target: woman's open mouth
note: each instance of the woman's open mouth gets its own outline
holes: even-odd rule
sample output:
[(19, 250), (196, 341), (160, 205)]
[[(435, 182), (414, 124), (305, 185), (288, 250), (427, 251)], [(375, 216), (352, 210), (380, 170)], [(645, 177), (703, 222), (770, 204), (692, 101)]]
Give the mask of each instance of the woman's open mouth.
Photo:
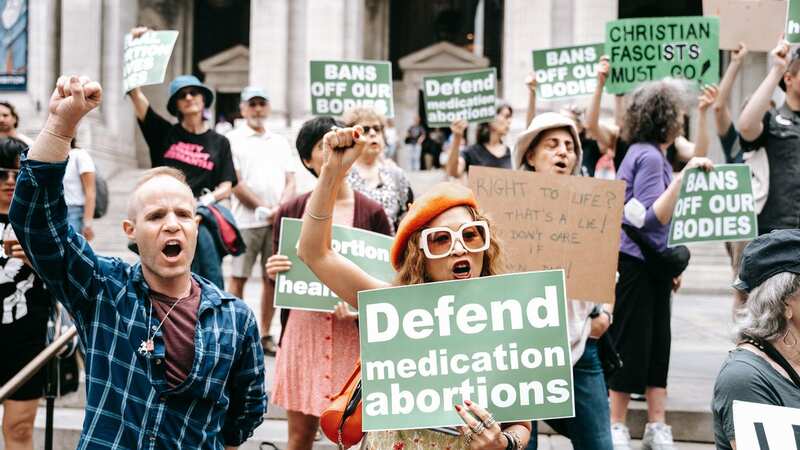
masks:
[(555, 165), (557, 168), (566, 170), (567, 169), (567, 165), (566, 163), (562, 161), (559, 161), (555, 163)]
[(471, 277), (471, 266), (469, 261), (460, 261), (455, 263), (453, 267), (453, 275), (455, 279), (467, 279)]

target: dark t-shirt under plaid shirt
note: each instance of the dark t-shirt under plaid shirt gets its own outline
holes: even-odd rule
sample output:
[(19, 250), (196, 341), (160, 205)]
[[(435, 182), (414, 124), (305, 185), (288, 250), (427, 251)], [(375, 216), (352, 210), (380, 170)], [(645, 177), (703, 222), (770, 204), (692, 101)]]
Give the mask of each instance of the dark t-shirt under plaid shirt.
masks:
[(193, 276), (200, 288), (200, 302), (197, 314), (194, 361), (187, 377), (175, 387), (170, 387), (166, 378), (165, 343), (162, 329), (153, 336), (155, 347), (151, 355), (143, 355), (136, 350), (158, 324), (156, 317), (147, 318), (151, 292), (143, 276), (140, 264), (130, 265), (119, 259), (96, 256), (84, 238), (67, 225), (62, 183), (66, 163), (47, 163), (30, 160), (23, 154), (14, 199), (8, 216), (23, 248), (48, 288), (73, 316), (86, 351), (87, 391), (86, 413), (78, 449), (217, 449), (243, 444), (261, 422), (266, 409), (265, 376), (262, 351), (255, 316), (244, 302), (222, 291), (204, 279)]

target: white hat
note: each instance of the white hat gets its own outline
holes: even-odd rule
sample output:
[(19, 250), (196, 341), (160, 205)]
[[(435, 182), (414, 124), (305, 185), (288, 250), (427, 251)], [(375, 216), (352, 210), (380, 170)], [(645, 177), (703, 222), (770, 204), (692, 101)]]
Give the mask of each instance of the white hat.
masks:
[(552, 112), (548, 112), (536, 115), (529, 125), (526, 131), (522, 133), (517, 137), (513, 152), (513, 169), (518, 170), (524, 168), (525, 156), (531, 144), (541, 132), (551, 129), (558, 128), (567, 128), (573, 137), (575, 152), (577, 157), (575, 166), (573, 170), (573, 175), (579, 175), (581, 172), (582, 150), (580, 139), (577, 129), (573, 120), (561, 114)]

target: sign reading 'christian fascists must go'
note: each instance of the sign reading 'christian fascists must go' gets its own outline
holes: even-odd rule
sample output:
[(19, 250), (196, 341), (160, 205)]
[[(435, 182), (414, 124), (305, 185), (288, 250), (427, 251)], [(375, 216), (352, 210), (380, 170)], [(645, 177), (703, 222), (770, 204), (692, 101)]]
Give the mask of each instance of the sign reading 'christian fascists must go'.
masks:
[(605, 53), (610, 57), (611, 69), (606, 85), (606, 91), (615, 94), (626, 93), (642, 82), (662, 79), (667, 77), (682, 78), (706, 84), (718, 83), (719, 79), (719, 19), (715, 17), (669, 17), (665, 18), (627, 19), (608, 22), (606, 28)]
[(573, 386), (570, 349), (566, 326), (566, 295), (563, 269), (484, 277), (466, 280), (429, 283), (359, 292), (358, 297), (362, 369), (363, 431), (371, 431), (464, 425), (453, 405), (469, 399), (488, 409), (499, 422), (568, 417), (574, 416)]
[(310, 61), (310, 81), (311, 109), (313, 115), (334, 116), (339, 116), (349, 109), (356, 107), (369, 107), (389, 118), (394, 117), (391, 63), (386, 61)]

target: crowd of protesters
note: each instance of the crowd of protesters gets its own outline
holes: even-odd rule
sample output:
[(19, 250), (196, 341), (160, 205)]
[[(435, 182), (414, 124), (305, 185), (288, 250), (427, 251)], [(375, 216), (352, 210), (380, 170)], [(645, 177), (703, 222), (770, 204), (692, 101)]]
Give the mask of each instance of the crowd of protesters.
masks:
[[(620, 240), (615, 303), (609, 306), (569, 299), (567, 312), (573, 371), (575, 416), (546, 422), (579, 449), (631, 449), (627, 415), (632, 396), (644, 396), (648, 419), (642, 434), (644, 449), (676, 449), (665, 413), (671, 342), (671, 295), (680, 288), (689, 255), (667, 247), (667, 235), (684, 173), (692, 169), (711, 170), (707, 116), (710, 109), (726, 163), (748, 163), (752, 167), (760, 236), (751, 243), (726, 243), (735, 276), (736, 349), (728, 355), (714, 389), (712, 407), (717, 448), (736, 448), (731, 402), (739, 400), (800, 408), (800, 215), (800, 140), (800, 58), (781, 40), (773, 51), (770, 71), (734, 120), (727, 103), (747, 49), (743, 44), (734, 51), (720, 86), (703, 86), (698, 97), (687, 83), (673, 79), (645, 82), (626, 96), (615, 96), (612, 117), (601, 119), (603, 88), (612, 66), (606, 57), (598, 62), (597, 89), (585, 105), (574, 104), (554, 112), (538, 112), (535, 77), (529, 77), (525, 130), (507, 143), (514, 110), (499, 103), (493, 120), (476, 126), (471, 137), (467, 121), (455, 120), (447, 130), (428, 130), (418, 118), (404, 136), (408, 160), (398, 164), (399, 136), (392, 122), (371, 108), (352, 108), (340, 117), (317, 117), (304, 122), (293, 144), (267, 127), (271, 98), (263, 87), (251, 86), (241, 91), (239, 126), (215, 128), (203, 118), (215, 95), (194, 75), (177, 76), (168, 86), (167, 111), (177, 119), (176, 124), (157, 114), (139, 87), (128, 93), (152, 163), (131, 193), (123, 228), (140, 260), (136, 265), (96, 255), (88, 243), (94, 238), (95, 168), (88, 151), (76, 147), (75, 135), (80, 119), (102, 102), (102, 87), (86, 77), (60, 77), (49, 104), (49, 117), (35, 141), (15, 132), (20, 118), (11, 104), (0, 101), (0, 231), (5, 244), (0, 260), (0, 289), (6, 290), (0, 336), (8, 344), (0, 350), (0, 383), (5, 383), (45, 347), (46, 320), (56, 300), (74, 317), (86, 356), (87, 420), (80, 438), (84, 447), (233, 448), (247, 440), (266, 412), (268, 378), (272, 402), (288, 411), (288, 450), (310, 450), (318, 437), (319, 417), (347, 380), (359, 354), (357, 292), (367, 289), (453, 280), (453, 261), (464, 261), (472, 278), (505, 273), (502, 244), (464, 180), (471, 167), (483, 166), (571, 177), (615, 178), (625, 182), (625, 205)], [(369, 432), (361, 448), (537, 449), (537, 422), (496, 423), (487, 409), (468, 400), (455, 407), (464, 422), (459, 435), (420, 430)], [(274, 280), (293, 264), (277, 251), (282, 217), (303, 219), (298, 256), (342, 301), (332, 313), (282, 309), (279, 336), (272, 337)], [(394, 236), (391, 262), (398, 275), (393, 283), (379, 281), (329, 248), (332, 224)], [(32, 449), (33, 423), (44, 380), (38, 373), (2, 404), (5, 448)], [(447, 181), (418, 194), (401, 165), (413, 169), (438, 168)], [(261, 285), (259, 318), (240, 300), (254, 269)], [(303, 194), (296, 187), (296, 172), (306, 170), (316, 179), (316, 188)], [(604, 346), (625, 363), (605, 374), (600, 355)], [(698, 117), (694, 143), (683, 136), (690, 113)], [(785, 92), (785, 103), (776, 108), (770, 98), (777, 87)], [(436, 248), (427, 236), (448, 236), (449, 248)], [(229, 281), (223, 279), (222, 258), (233, 254)], [(265, 357), (275, 356), (275, 373), (265, 375)]]

